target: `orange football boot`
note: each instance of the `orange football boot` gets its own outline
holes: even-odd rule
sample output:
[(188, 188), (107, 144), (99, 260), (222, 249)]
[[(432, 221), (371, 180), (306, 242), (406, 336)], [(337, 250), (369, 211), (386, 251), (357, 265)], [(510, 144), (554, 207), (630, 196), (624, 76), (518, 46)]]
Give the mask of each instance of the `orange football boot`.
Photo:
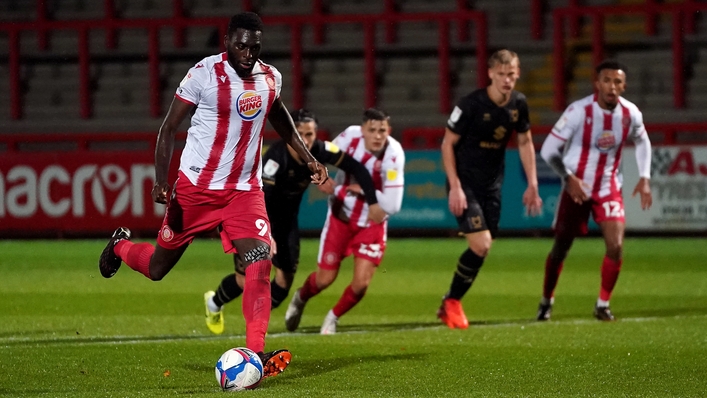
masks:
[(446, 298), (442, 300), (442, 304), (437, 312), (437, 317), (451, 329), (457, 328), (462, 329), (467, 329), (469, 325), (467, 318), (464, 312), (460, 301), (455, 299)]

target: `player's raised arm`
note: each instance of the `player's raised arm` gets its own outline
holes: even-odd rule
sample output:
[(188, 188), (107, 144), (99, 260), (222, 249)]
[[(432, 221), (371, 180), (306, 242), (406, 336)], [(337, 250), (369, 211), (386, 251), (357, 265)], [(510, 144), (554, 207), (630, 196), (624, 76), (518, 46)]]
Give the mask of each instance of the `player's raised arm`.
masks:
[(155, 184), (152, 190), (152, 197), (155, 202), (165, 204), (167, 201), (167, 196), (169, 192), (170, 186), (168, 182), (168, 175), (169, 167), (173, 153), (175, 137), (178, 128), (184, 119), (193, 109), (194, 105), (181, 100), (177, 100), (175, 97), (159, 130), (155, 152), (155, 169), (156, 177)]
[(371, 205), (378, 203), (376, 195), (376, 190), (371, 176), (367, 169), (363, 165), (347, 154), (343, 152), (340, 152), (341, 157), (337, 163), (332, 164), (347, 173), (353, 175), (356, 181), (357, 181), (361, 188), (368, 204)]
[(323, 184), (328, 178), (328, 172), (325, 166), (319, 163), (308, 150), (304, 142), (297, 131), (291, 116), (279, 97), (274, 100), (268, 119), (276, 131), (283, 139), (287, 144), (291, 146), (304, 162), (307, 163), (308, 167), (312, 173), (312, 182), (318, 185)]

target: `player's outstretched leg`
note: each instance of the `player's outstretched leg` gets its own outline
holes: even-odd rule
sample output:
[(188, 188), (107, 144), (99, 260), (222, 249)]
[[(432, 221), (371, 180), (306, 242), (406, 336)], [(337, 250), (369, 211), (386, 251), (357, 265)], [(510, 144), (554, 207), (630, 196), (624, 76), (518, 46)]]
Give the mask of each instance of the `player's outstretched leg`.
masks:
[(115, 275), (121, 265), (122, 259), (113, 251), (117, 243), (123, 240), (129, 240), (131, 236), (131, 231), (125, 227), (119, 227), (113, 233), (107, 245), (104, 249), (99, 259), (99, 268), (101, 275), (105, 278), (110, 278)]
[(263, 378), (275, 376), (283, 372), (291, 362), (292, 355), (290, 351), (282, 349), (283, 350), (277, 350), (266, 353), (260, 352), (259, 355), (263, 364)]
[(457, 328), (462, 329), (468, 329), (469, 323), (461, 304), (460, 300), (451, 298), (444, 296), (440, 307), (437, 312), (437, 317), (451, 329)]
[(204, 294), (205, 310), (205, 321), (208, 328), (212, 333), (217, 334), (222, 334), (224, 330), (225, 323), (223, 313), (223, 308), (215, 306), (212, 299), (216, 294), (214, 291), (209, 291)]
[(295, 331), (298, 327), (300, 322), (304, 307), (306, 302), (300, 299), (300, 289), (298, 289), (293, 295), (291, 300), (289, 304), (285, 315), (285, 319), (286, 329), (289, 331)]

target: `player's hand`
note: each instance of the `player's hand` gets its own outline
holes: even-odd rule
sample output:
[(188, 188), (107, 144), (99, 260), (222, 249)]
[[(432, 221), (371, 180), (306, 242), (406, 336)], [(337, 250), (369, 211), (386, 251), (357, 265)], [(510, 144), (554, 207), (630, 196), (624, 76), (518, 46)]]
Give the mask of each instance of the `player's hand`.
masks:
[(169, 183), (155, 183), (152, 189), (151, 194), (154, 202), (162, 204), (166, 204), (168, 195), (171, 188)]
[(324, 183), (315, 187), (321, 192), (328, 195), (332, 195), (334, 193), (335, 185), (336, 187), (335, 182), (331, 179), (329, 179)]
[(276, 242), (272, 236), (271, 234), (270, 239), (271, 242), (270, 247), (270, 258), (272, 259), (277, 253), (277, 246)]
[(566, 184), (565, 188), (571, 198), (575, 203), (580, 204), (588, 200), (588, 196), (585, 192), (585, 189), (589, 190), (591, 187), (586, 183), (571, 173), (566, 179)]
[(379, 224), (384, 221), (387, 216), (387, 214), (378, 203), (369, 206), (368, 219), (377, 224)]
[(449, 196), (449, 208), (453, 215), (457, 216), (461, 216), (464, 211), (467, 207), (467, 200), (466, 196), (461, 187), (450, 189)]
[(633, 192), (632, 197), (636, 197), (636, 194), (640, 194), (641, 204), (642, 210), (648, 210), (652, 205), (652, 193), (650, 187), (649, 180), (646, 178), (640, 178)]
[(311, 176), (312, 183), (317, 185), (321, 185), (328, 180), (328, 171), (326, 167), (317, 161), (307, 162), (308, 169), (313, 173)]
[(523, 195), (522, 201), (526, 209), (526, 214), (534, 217), (542, 214), (542, 209), (543, 202), (539, 195), (537, 186), (531, 186), (529, 185)]
[(363, 193), (363, 191), (359, 184), (352, 184), (348, 186), (347, 187), (347, 191), (352, 194), (355, 195), (362, 195)]

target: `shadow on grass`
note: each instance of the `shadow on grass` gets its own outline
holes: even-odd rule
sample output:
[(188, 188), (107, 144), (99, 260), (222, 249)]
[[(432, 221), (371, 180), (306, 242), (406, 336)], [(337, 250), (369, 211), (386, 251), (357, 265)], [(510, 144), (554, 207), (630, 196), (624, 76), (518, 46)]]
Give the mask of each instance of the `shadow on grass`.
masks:
[(398, 361), (425, 361), (430, 354), (410, 353), (402, 353), (400, 354), (385, 354), (323, 359), (298, 359), (295, 364), (293, 359), (293, 366), (283, 373), (274, 378), (264, 380), (259, 388), (267, 388), (272, 384), (291, 384), (296, 383), (298, 379), (306, 377), (314, 377), (343, 369), (357, 366), (363, 363), (369, 364), (372, 363), (386, 363)]
[[(413, 322), (409, 323), (398, 323), (376, 324), (365, 324), (343, 325), (339, 324), (337, 327), (337, 332), (344, 333), (367, 332), (379, 332), (402, 331), (421, 329), (428, 329), (435, 326), (442, 326), (442, 324), (438, 322)], [(302, 334), (320, 334), (320, 327), (304, 327), (299, 329), (295, 332)]]

